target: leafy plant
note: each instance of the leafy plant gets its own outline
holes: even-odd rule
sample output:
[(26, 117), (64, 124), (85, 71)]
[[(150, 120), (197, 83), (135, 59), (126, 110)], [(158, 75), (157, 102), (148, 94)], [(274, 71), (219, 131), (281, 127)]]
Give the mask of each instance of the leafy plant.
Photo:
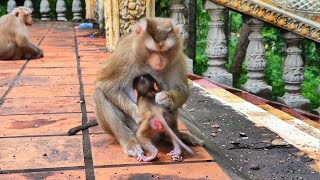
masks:
[(282, 78), (283, 70), (282, 62), (284, 61), (284, 42), (280, 34), (279, 29), (271, 27), (272, 26), (264, 26), (262, 33), (266, 52), (266, 56), (267, 66), (265, 70), (265, 79), (267, 83), (268, 84), (272, 86), (272, 96), (275, 101), (277, 97), (278, 97), (283, 95), (285, 91), (284, 90), (284, 82)]
[(0, 16), (7, 14), (6, 13), (6, 4), (3, 0), (1, 3), (0, 1)]
[(169, 7), (170, 5), (170, 0), (156, 0), (155, 9), (155, 13), (157, 17), (169, 17), (170, 13)]
[[(265, 57), (267, 62), (267, 66), (265, 70), (265, 79), (268, 84), (272, 86), (272, 96), (275, 101), (277, 97), (282, 96), (285, 92), (284, 88), (285, 84), (282, 78), (283, 70), (283, 63), (285, 56), (285, 42), (281, 36), (279, 29), (273, 27), (266, 24), (265, 25), (262, 31), (263, 38), (266, 51)], [(320, 81), (320, 55), (317, 53), (315, 43), (309, 40), (304, 40), (301, 47), (303, 50), (303, 58), (305, 61), (305, 79), (302, 85), (302, 93), (304, 97), (310, 100), (311, 108), (317, 108), (320, 104), (320, 96), (317, 91)], [(206, 38), (209, 28), (208, 24), (210, 20), (209, 16), (206, 11), (202, 7), (202, 1), (198, 0), (197, 23), (197, 49), (195, 73), (200, 75), (207, 70), (207, 58), (205, 54)], [(242, 19), (241, 15), (233, 11), (229, 11), (230, 28), (229, 45), (229, 55), (228, 62), (226, 65), (227, 69), (228, 69), (232, 61), (235, 51), (239, 34), (242, 24)], [(240, 83), (235, 86), (239, 88), (247, 79), (246, 75), (247, 71), (243, 63), (242, 73), (240, 77)]]
[(195, 74), (202, 75), (202, 73), (206, 71), (208, 66), (207, 63), (208, 59), (205, 52), (206, 46), (206, 39), (209, 29), (209, 24), (210, 18), (208, 13), (203, 9), (202, 4), (203, 3), (201, 0), (197, 0), (197, 5), (198, 3), (197, 10), (197, 40), (196, 44), (197, 48), (196, 53), (196, 60), (195, 58), (196, 64), (194, 70)]

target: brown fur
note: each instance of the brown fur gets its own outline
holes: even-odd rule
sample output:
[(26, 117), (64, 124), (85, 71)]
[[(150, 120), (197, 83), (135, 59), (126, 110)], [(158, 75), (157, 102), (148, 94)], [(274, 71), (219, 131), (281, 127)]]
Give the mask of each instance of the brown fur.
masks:
[(177, 137), (178, 131), (174, 132), (171, 126), (176, 129), (174, 125), (177, 120), (177, 116), (158, 105), (155, 101), (155, 95), (159, 90), (158, 85), (155, 79), (151, 75), (147, 74), (136, 77), (133, 82), (133, 89), (137, 98), (138, 107), (143, 118), (139, 125), (136, 136), (143, 149), (147, 150), (151, 154), (148, 156), (141, 155), (136, 159), (139, 161), (150, 161), (154, 160), (157, 156), (158, 152), (157, 148), (152, 144), (151, 140), (156, 136), (161, 133), (165, 133), (171, 140), (173, 144), (174, 148), (168, 155), (175, 155), (179, 156), (181, 152), (180, 145), (190, 153), (193, 154), (193, 151), (189, 148)]
[(0, 18), (0, 59), (8, 60), (13, 59), (30, 59), (39, 58), (43, 57), (43, 52), (41, 49), (31, 42), (27, 30), (27, 26), (32, 26), (32, 15), (31, 17), (32, 12), (28, 8), (22, 7), (17, 7), (9, 14), (5, 15)]
[[(142, 74), (151, 74), (156, 80), (163, 91), (156, 94), (156, 102), (165, 108), (172, 111), (176, 116), (178, 113), (178, 109), (187, 101), (189, 90), (186, 73), (185, 57), (182, 51), (182, 42), (177, 29), (173, 24), (171, 19), (161, 18), (150, 18), (142, 20), (137, 24), (132, 33), (122, 39), (117, 45), (115, 50), (101, 69), (98, 76), (93, 96), (94, 104), (94, 111), (99, 125), (107, 132), (113, 134), (128, 155), (137, 157), (143, 153), (142, 149), (135, 136), (134, 132), (137, 128), (141, 118), (137, 105), (129, 98), (128, 92), (132, 92), (132, 86), (133, 78)], [(170, 37), (173, 44), (167, 51), (161, 52), (162, 48), (166, 48), (165, 46), (161, 47), (156, 46), (160, 51), (150, 51), (147, 47), (147, 41), (152, 41), (151, 33), (149, 33), (154, 30), (165, 35), (158, 35), (164, 37)], [(185, 141), (194, 144), (202, 145), (204, 142), (190, 135), (185, 135)], [(169, 33), (161, 26), (170, 24), (172, 29)], [(173, 129), (177, 129), (176, 121), (173, 126)], [(148, 27), (149, 23), (152, 23), (152, 28)]]

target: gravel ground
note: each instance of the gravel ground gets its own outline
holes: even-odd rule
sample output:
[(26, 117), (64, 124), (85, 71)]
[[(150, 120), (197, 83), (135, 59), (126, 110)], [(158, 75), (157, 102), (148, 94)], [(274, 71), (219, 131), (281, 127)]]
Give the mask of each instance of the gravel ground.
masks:
[(193, 134), (205, 140), (206, 144), (206, 149), (233, 179), (295, 179), (318, 180), (320, 177), (320, 173), (312, 169), (313, 159), (311, 159), (299, 150), (289, 145), (273, 132), (263, 127), (257, 127), (249, 120), (245, 116), (240, 114), (229, 107), (222, 104), (218, 101), (205, 96), (206, 92), (195, 87), (191, 87), (191, 95), (188, 101), (184, 106), (181, 112), (182, 119)]

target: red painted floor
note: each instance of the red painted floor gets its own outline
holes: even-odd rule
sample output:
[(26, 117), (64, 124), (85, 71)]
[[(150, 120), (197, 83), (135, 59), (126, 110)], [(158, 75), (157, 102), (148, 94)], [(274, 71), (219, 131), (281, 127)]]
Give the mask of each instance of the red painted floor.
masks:
[[(143, 179), (220, 179), (230, 179), (206, 151), (201, 147), (192, 148), (197, 153), (191, 157), (185, 157), (184, 162), (173, 162), (165, 154), (169, 149), (164, 147), (160, 148), (161, 152), (158, 160), (150, 163), (141, 163), (125, 155), (116, 141), (110, 136), (106, 134), (98, 127), (91, 128), (89, 133), (80, 133), (74, 136), (65, 135), (69, 129), (93, 118), (93, 106), (91, 100), (92, 91), (94, 87), (95, 75), (101, 63), (105, 61), (108, 55), (104, 49), (105, 39), (96, 37), (92, 39), (87, 36), (89, 31), (74, 30), (74, 23), (63, 23), (51, 22), (49, 23), (37, 23), (30, 30), (32, 41), (39, 44), (44, 51), (46, 57), (36, 60), (0, 61), (0, 120), (2, 124), (0, 128), (0, 179), (126, 179), (130, 178)], [(187, 132), (187, 129), (180, 123), (180, 129)]]

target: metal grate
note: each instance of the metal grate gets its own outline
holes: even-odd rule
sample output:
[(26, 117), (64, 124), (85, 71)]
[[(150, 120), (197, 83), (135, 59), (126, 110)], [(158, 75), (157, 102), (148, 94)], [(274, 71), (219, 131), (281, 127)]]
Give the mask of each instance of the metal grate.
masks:
[(291, 11), (303, 13), (314, 14), (319, 14), (320, 16), (320, 0), (268, 0), (276, 4), (282, 8)]

